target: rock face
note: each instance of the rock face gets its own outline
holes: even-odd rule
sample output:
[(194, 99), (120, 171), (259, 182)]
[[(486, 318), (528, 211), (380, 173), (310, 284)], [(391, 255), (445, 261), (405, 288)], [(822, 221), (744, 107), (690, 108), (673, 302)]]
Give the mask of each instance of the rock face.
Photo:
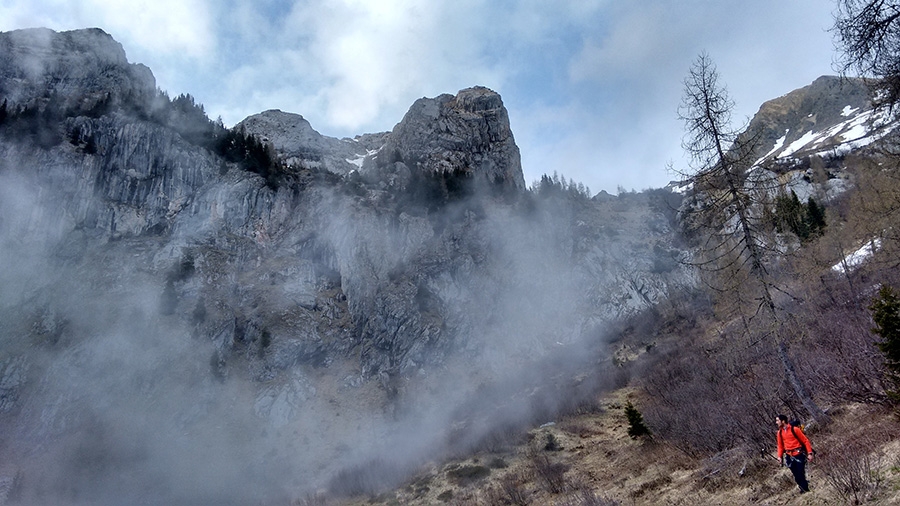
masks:
[(891, 111), (874, 106), (866, 80), (823, 75), (809, 85), (763, 104), (742, 135), (744, 139), (752, 138), (755, 142), (754, 163), (751, 169), (752, 179), (772, 182), (768, 185), (773, 198), (780, 192), (793, 191), (803, 203), (812, 196), (820, 202), (828, 202), (844, 192), (850, 185), (849, 176), (843, 169), (842, 159), (851, 151), (862, 149), (893, 131), (897, 124)]
[(460, 172), (494, 184), (505, 184), (522, 191), (525, 187), (519, 151), (510, 128), (508, 114), (499, 94), (483, 86), (461, 90), (456, 96), (447, 94), (434, 98), (423, 98), (416, 101), (399, 124), (389, 133), (371, 134), (340, 140), (324, 136), (315, 131), (302, 116), (274, 110), (251, 116), (242, 121), (238, 126), (272, 144), (276, 151), (289, 162), (295, 162), (308, 167), (320, 167), (343, 175), (353, 170), (363, 170), (377, 178), (385, 178), (384, 172), (454, 173)]
[(43, 27), (0, 34), (0, 94), (8, 103), (8, 107), (33, 105), (41, 99), (56, 99), (55, 107), (88, 110), (103, 100), (145, 99), (156, 93), (156, 83), (150, 69), (143, 65), (128, 63), (124, 48), (109, 35), (100, 29), (80, 30), (58, 33)]
[(301, 115), (283, 112), (279, 110), (269, 110), (249, 117), (240, 122), (236, 127), (257, 136), (264, 142), (270, 143), (286, 163), (301, 165), (308, 168), (323, 168), (335, 173), (344, 174), (360, 169), (365, 158), (380, 149), (384, 142), (385, 134), (370, 134), (351, 139), (336, 139), (319, 134)]
[(799, 159), (807, 156), (836, 154), (869, 142), (883, 134), (879, 122), (884, 123), (885, 118), (875, 113), (868, 87), (864, 80), (823, 75), (811, 84), (763, 104), (748, 126), (746, 135), (756, 135), (758, 147), (757, 154), (761, 163), (790, 164), (790, 159)]
[[(49, 502), (234, 504), (291, 502), (276, 494), (290, 486), (297, 497), (341, 470), (384, 455), (385, 448), (403, 448), (403, 467), (446, 443), (481, 399), (501, 399), (506, 409), (479, 417), (484, 427), (465, 434), (472, 442), (510, 413), (527, 418), (534, 405), (546, 410), (560, 402), (559, 395), (523, 394), (516, 385), (559, 376), (560, 369), (583, 367), (592, 378), (608, 359), (594, 355), (607, 327), (655, 306), (676, 286), (693, 281), (678, 259), (665, 195), (645, 194), (598, 200), (552, 188), (526, 192), (518, 152), (500, 96), (484, 87), (417, 101), (392, 132), (338, 140), (317, 134), (301, 116), (273, 110), (249, 117), (238, 127), (265, 140), (285, 165), (270, 179), (223, 155), (223, 133), (187, 102), (161, 97), (147, 68), (127, 62), (121, 47), (99, 29), (64, 33), (36, 30), (0, 34), (0, 90), (10, 106), (0, 125), (0, 340), (0, 441), (14, 476), (24, 476), (23, 501), (46, 502), (50, 485), (62, 495)], [(466, 191), (468, 183), (504, 189), (500, 192)]]
[(460, 91), (456, 96), (444, 95), (431, 99), (423, 98), (416, 101), (402, 120), (393, 130), (378, 160), (379, 165), (400, 162), (413, 169), (435, 172), (450, 172), (457, 170), (475, 174), (491, 182), (505, 182), (521, 189), (525, 188), (519, 152), (510, 129), (508, 114), (498, 94), (484, 87), (475, 87)]

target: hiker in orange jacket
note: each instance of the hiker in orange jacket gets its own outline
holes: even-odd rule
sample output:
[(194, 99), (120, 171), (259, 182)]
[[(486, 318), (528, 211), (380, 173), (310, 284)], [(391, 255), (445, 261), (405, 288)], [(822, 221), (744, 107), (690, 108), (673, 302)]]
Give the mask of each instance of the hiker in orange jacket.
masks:
[(814, 453), (811, 444), (801, 427), (790, 424), (786, 415), (781, 414), (776, 417), (776, 423), (778, 427), (777, 438), (777, 445), (778, 457), (783, 466), (787, 465), (790, 469), (799, 488), (801, 493), (809, 492), (809, 486), (805, 472), (806, 459), (812, 461)]

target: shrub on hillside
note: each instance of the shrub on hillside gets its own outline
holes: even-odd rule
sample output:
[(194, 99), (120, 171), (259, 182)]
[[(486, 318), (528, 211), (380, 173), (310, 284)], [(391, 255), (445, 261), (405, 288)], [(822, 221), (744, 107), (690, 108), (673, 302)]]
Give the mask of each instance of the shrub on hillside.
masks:
[(847, 504), (860, 504), (870, 497), (883, 483), (884, 477), (879, 470), (881, 466), (881, 457), (877, 452), (877, 445), (867, 439), (843, 440), (828, 452), (827, 458), (823, 459), (820, 467), (825, 475), (827, 481), (838, 493)]
[(802, 406), (785, 406), (784, 402), (793, 400), (782, 378), (772, 372), (772, 365), (779, 362), (770, 348), (740, 346), (723, 340), (715, 346), (699, 347), (682, 343), (659, 355), (660, 360), (649, 365), (642, 382), (647, 394), (643, 402), (643, 415), (657, 436), (693, 457), (705, 457), (743, 444), (755, 450), (765, 451), (770, 448), (772, 435), (771, 415), (781, 411), (802, 412)]
[[(885, 392), (887, 388), (883, 359), (876, 345), (877, 337), (870, 332), (870, 315), (858, 304), (831, 304), (822, 306), (813, 314), (801, 315), (798, 327), (803, 334), (804, 347), (799, 357), (800, 372), (810, 381), (825, 398), (835, 403), (850, 401), (871, 404), (883, 404), (889, 400)], [(852, 297), (850, 293), (833, 290), (829, 292), (836, 297)]]
[(480, 465), (464, 465), (455, 467), (447, 471), (448, 478), (459, 486), (466, 486), (489, 476), (491, 472), (490, 468)]
[(558, 494), (564, 491), (566, 487), (565, 473), (570, 467), (565, 464), (551, 461), (547, 456), (538, 454), (532, 454), (530, 465), (536, 481), (542, 486), (544, 490), (552, 494)]
[(639, 410), (634, 407), (632, 403), (628, 401), (624, 409), (625, 414), (629, 424), (628, 431), (628, 435), (633, 439), (645, 436), (650, 436), (651, 432), (644, 422), (643, 417)]
[(519, 473), (514, 472), (503, 476), (496, 485), (490, 488), (486, 492), (486, 498), (490, 504), (506, 504), (516, 506), (527, 506), (531, 504), (529, 491), (526, 477)]

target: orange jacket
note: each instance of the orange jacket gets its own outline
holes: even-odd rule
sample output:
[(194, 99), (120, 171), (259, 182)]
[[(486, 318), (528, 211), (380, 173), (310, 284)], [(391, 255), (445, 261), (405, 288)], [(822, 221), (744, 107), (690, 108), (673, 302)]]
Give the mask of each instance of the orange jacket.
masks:
[(784, 424), (778, 431), (777, 436), (777, 442), (778, 458), (781, 459), (784, 453), (795, 455), (801, 450), (801, 446), (806, 448), (806, 452), (809, 454), (813, 453), (812, 447), (810, 442), (800, 427), (792, 427), (788, 424)]

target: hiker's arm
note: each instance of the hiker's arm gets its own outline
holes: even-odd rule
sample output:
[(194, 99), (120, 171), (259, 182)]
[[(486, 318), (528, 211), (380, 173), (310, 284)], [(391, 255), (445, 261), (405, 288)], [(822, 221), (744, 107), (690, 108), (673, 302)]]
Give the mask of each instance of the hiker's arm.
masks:
[(804, 431), (801, 430), (800, 435), (800, 441), (802, 445), (807, 449), (808, 458), (812, 459), (814, 452), (810, 441), (806, 435)]

